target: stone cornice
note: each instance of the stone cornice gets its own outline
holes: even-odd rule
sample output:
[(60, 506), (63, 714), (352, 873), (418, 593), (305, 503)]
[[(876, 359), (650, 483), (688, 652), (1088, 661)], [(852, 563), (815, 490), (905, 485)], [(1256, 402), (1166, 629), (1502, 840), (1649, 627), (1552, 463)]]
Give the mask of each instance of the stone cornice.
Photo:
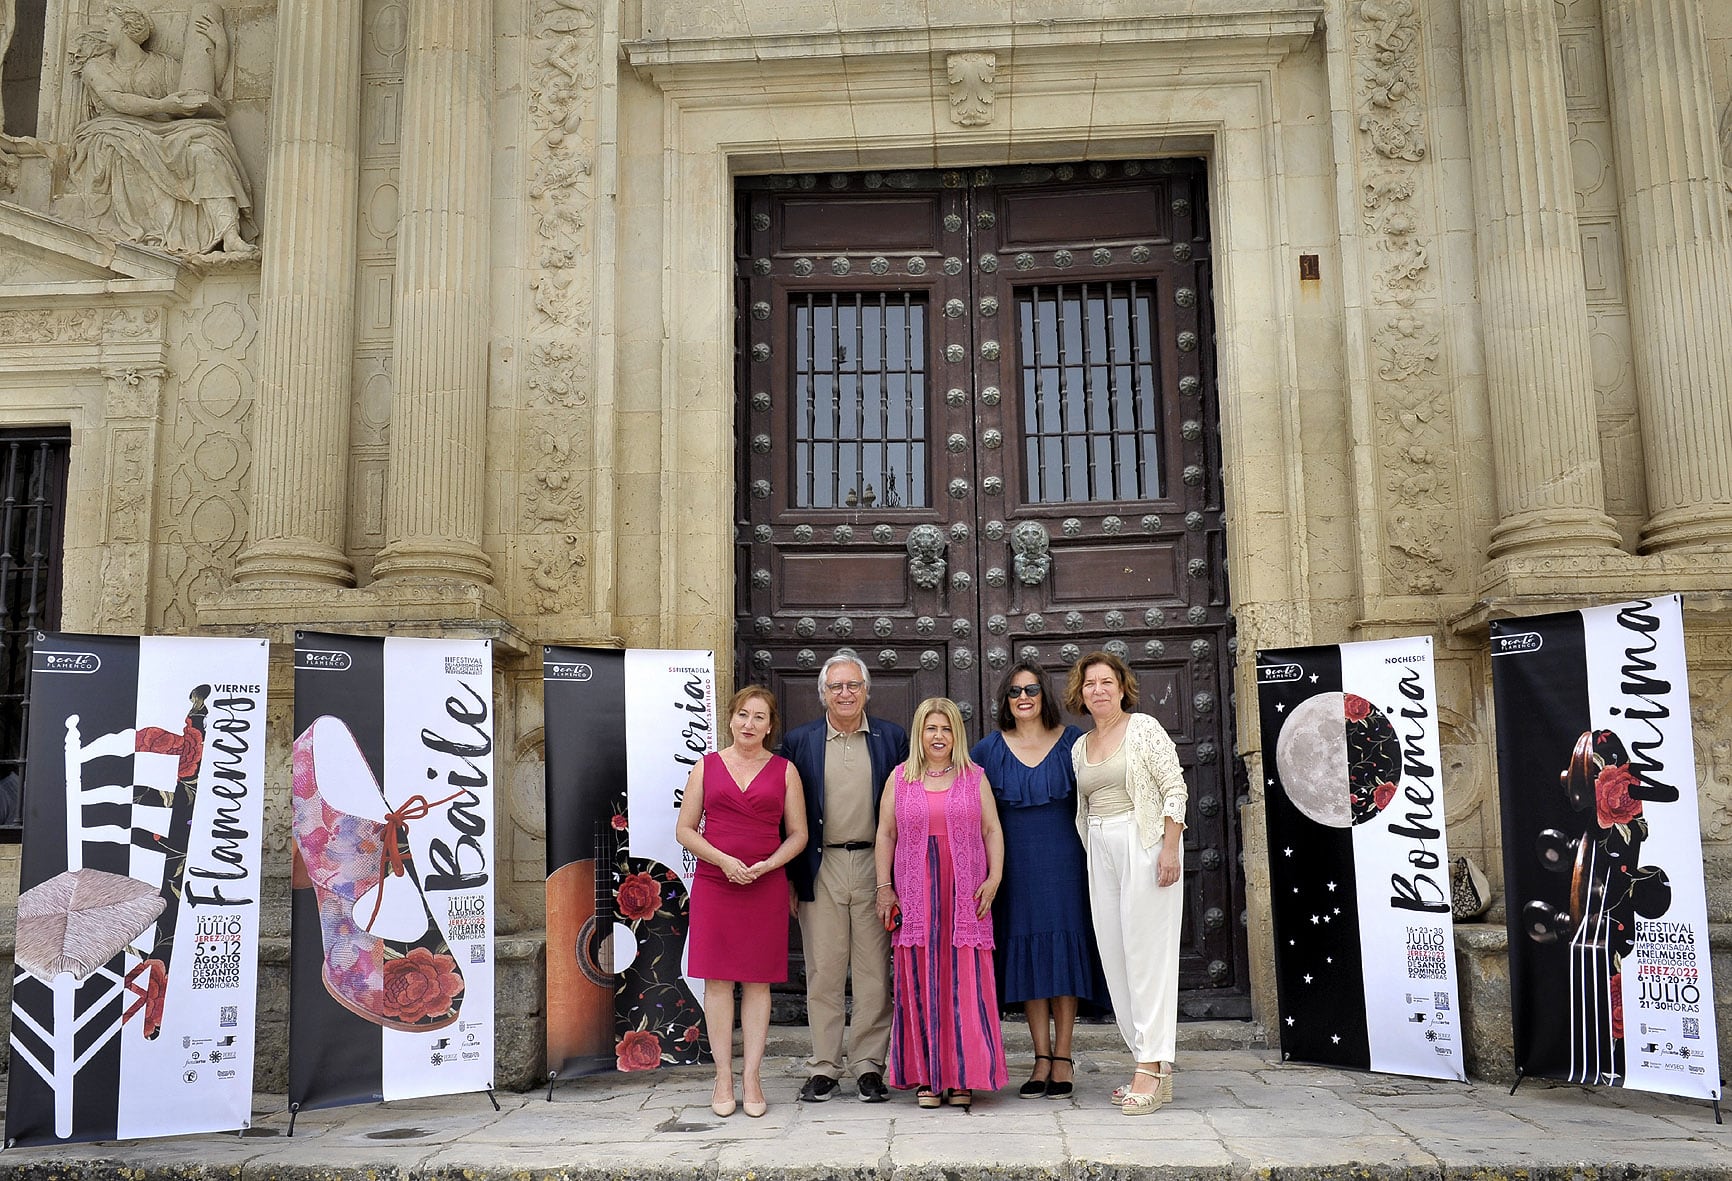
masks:
[(276, 643), (292, 643), (297, 629), (322, 628), (357, 634), (438, 637), (479, 637), (493, 640), (501, 651), (521, 658), (530, 652), (532, 641), (506, 618), (498, 590), (463, 581), (406, 580), (374, 583), (358, 589), (267, 584), (232, 586), (197, 600), (197, 627), (212, 634), (262, 636)]
[(1104, 50), (1160, 44), (1183, 45), (1187, 60), (1219, 48), (1252, 49), (1259, 57), (1279, 59), (1308, 41), (1317, 32), (1325, 7), (1315, 3), (1264, 4), (1224, 11), (1045, 22), (1036, 30), (1009, 22), (989, 24), (649, 38), (624, 42), (621, 51), (630, 65), (664, 84), (677, 75), (764, 71), (783, 67), (794, 73), (809, 71), (819, 62), (899, 56), (921, 56), (966, 50), (1084, 52), (1097, 57)]
[(85, 266), (109, 272), (112, 277), (94, 277), (57, 282), (36, 282), (0, 287), (0, 296), (38, 299), (46, 296), (168, 295), (181, 300), (190, 294), (199, 278), (199, 270), (166, 253), (101, 236), (43, 213), (0, 200), (0, 243), (12, 239)]
[(1728, 576), (1732, 554), (1709, 552), (1696, 554), (1627, 555), (1572, 554), (1541, 557), (1507, 557), (1488, 564), (1483, 573), (1477, 600), (1466, 610), (1448, 620), (1450, 631), (1465, 638), (1483, 638), (1491, 620), (1571, 610), (1672, 593), (1681, 594), (1688, 614), (1732, 612), (1732, 585)]

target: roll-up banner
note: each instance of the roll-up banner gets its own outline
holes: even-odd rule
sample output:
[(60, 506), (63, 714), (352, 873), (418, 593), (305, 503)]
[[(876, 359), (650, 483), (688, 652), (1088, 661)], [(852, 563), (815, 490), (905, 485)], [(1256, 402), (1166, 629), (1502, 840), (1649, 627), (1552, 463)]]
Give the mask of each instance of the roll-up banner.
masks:
[(1669, 597), (1491, 623), (1491, 635), (1516, 1067), (1524, 1075), (1718, 1100), (1720, 1085), (1693, 743), (1680, 598)]
[(1281, 1043), (1283, 1058), (1436, 1078), (1466, 1079), (1452, 929), (1438, 721), (1431, 638), (1411, 638), (1258, 652), (1257, 663)]
[(702, 1010), (702, 982), (685, 976), (688, 894), (696, 861), (673, 838), (685, 782), (695, 764), (716, 747), (714, 663), (712, 652), (548, 647), (544, 650), (549, 929), (547, 1062), (550, 1076), (569, 1077), (604, 1070), (636, 1071), (708, 1061)]
[(33, 646), (11, 1035), (12, 1058), (6, 1112), (7, 1145), (117, 1139), (245, 1128), (250, 1123), (255, 1031), (268, 645), (263, 640), (37, 634)]
[(494, 715), (490, 642), (483, 640), (380, 638), (302, 632), (296, 635), (292, 792), (294, 841), (289, 1099), (294, 1109), (492, 1089), (494, 1061)]

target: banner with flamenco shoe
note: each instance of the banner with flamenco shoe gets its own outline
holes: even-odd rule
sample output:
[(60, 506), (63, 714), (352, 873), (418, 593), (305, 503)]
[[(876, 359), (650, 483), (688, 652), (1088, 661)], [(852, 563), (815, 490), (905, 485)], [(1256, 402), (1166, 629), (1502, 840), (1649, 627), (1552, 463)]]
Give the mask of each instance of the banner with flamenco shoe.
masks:
[(1282, 1058), (1435, 1078), (1466, 1079), (1455, 961), (1436, 696), (1431, 637), (1410, 638), (1257, 652), (1257, 668)]
[(300, 632), (296, 640), (292, 793), (293, 863), (289, 1092), (291, 1110), (492, 1089), (495, 1046), (494, 979), (494, 715), (490, 642), (483, 640), (383, 638)]
[(12, 1057), (6, 1111), (7, 1146), (118, 1139), (246, 1128), (250, 1124), (255, 1036), (268, 645), (263, 640), (37, 634), (33, 646), (11, 1030)]
[(1692, 727), (1680, 597), (1669, 597), (1491, 623), (1491, 636), (1516, 1067), (1527, 1076), (1719, 1100), (1721, 1080), (1710, 959)]
[(710, 1061), (703, 1033), (702, 981), (687, 977), (685, 963), (689, 889), (696, 863), (674, 838), (675, 822), (690, 768), (715, 747), (715, 686), (713, 652), (627, 649), (544, 648), (547, 847), (548, 874), (547, 1067), (550, 1080), (611, 1070), (638, 1071)]

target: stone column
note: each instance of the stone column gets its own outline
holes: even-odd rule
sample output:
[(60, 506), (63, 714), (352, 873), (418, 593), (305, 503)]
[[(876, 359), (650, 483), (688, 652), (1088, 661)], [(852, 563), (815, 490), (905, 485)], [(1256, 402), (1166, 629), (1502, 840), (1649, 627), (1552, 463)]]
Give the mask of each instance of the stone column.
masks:
[(395, 284), (394, 390), (387, 482), (386, 543), (373, 570), (378, 579), (427, 578), (489, 583), (492, 564), (481, 547), (485, 467), (489, 328), (492, 52), (491, 0), (418, 0), (409, 7)]
[(1641, 539), (1644, 551), (1732, 545), (1732, 236), (1719, 177), (1717, 126), (1700, 0), (1603, 0), (1606, 55), (1610, 77), (1620, 204), (1650, 516)]
[(1620, 537), (1605, 510), (1595, 394), (1591, 381), (1587, 314), (1554, 0), (1461, 0), (1468, 117), (1473, 166), (1481, 308), (1500, 520), (1490, 536), (1490, 558), (1615, 549)]
[(277, 38), (269, 168), (273, 196), (264, 226), (260, 299), (261, 349), (249, 544), (236, 564), (235, 581), (244, 584), (267, 582), (341, 586), (353, 583), (353, 568), (344, 551), (352, 363), (359, 138), (361, 6), (352, 0), (282, 0), (277, 9)]

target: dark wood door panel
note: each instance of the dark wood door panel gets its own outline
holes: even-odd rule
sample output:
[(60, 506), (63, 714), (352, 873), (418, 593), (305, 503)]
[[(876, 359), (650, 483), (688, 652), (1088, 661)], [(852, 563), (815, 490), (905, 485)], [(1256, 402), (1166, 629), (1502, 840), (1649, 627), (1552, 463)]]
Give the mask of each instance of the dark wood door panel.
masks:
[(1247, 987), (1227, 674), (1230, 644), (1218, 423), (1213, 390), (1206, 190), (1198, 161), (1128, 161), (1068, 166), (750, 179), (739, 182), (740, 573), (738, 647), (739, 675), (777, 689), (791, 724), (819, 715), (815, 667), (840, 646), (854, 650), (873, 677), (871, 713), (907, 725), (917, 700), (943, 692), (963, 706), (971, 740), (992, 728), (996, 686), (1012, 659), (1035, 659), (1060, 691), (1077, 657), (1102, 646), (1129, 661), (1143, 682), (1144, 706), (1172, 733), (1190, 785), (1181, 976), (1188, 1014), (1242, 1012)]

